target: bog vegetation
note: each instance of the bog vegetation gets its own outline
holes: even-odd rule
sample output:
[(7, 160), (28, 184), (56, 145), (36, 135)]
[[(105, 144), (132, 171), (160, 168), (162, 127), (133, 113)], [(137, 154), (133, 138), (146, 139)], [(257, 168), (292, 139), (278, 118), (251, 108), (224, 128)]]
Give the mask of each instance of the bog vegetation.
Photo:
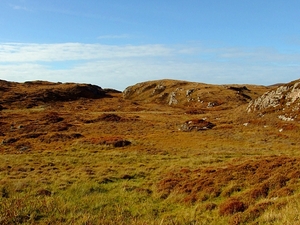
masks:
[(293, 120), (285, 120), (279, 117), (282, 113), (278, 107), (276, 110), (247, 112), (248, 103), (275, 87), (248, 86), (222, 86), (165, 80), (141, 83), (128, 88), (124, 93), (88, 85), (52, 83), (39, 81), (22, 84), (0, 81), (0, 224), (172, 224), (300, 224), (300, 188), (299, 125), (295, 110), (293, 112)]

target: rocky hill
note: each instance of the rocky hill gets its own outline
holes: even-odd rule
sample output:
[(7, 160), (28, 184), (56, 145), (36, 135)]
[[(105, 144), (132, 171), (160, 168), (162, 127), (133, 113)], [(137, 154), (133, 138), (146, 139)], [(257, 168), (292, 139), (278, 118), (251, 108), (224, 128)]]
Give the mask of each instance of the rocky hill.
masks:
[(260, 115), (268, 114), (272, 113), (277, 115), (279, 119), (286, 121), (291, 121), (296, 120), (299, 114), (300, 108), (300, 79), (286, 84), (281, 85), (265, 93), (261, 96), (255, 99), (250, 102), (247, 108), (247, 112), (256, 112)]
[(171, 106), (193, 106), (203, 108), (210, 108), (214, 107), (225, 108), (233, 108), (240, 105), (249, 103), (253, 99), (255, 99), (270, 89), (268, 87), (255, 85), (216, 85), (192, 82), (173, 80), (157, 80), (153, 81), (149, 81), (133, 85), (126, 88), (123, 93), (125, 99), (129, 99), (135, 101), (149, 102), (163, 104), (167, 104)]

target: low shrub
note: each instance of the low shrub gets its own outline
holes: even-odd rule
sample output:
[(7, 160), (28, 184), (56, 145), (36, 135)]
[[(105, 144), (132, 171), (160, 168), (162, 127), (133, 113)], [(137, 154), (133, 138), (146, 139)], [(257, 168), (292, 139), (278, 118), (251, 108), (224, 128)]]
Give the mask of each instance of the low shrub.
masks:
[(247, 208), (246, 204), (239, 200), (234, 198), (229, 198), (231, 199), (227, 199), (224, 203), (220, 204), (219, 209), (219, 214), (222, 216), (232, 215), (236, 213), (245, 211)]

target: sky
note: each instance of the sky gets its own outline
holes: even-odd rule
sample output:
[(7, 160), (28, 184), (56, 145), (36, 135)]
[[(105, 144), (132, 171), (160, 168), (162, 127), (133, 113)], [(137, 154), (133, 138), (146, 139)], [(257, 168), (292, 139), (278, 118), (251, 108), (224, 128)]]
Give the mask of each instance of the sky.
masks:
[(30, 0), (0, 0), (0, 79), (19, 82), (34, 80), (44, 80), (56, 82), (67, 82), (90, 83), (101, 87), (122, 90), (131, 85), (149, 80), (174, 79), (213, 84), (255, 84), (268, 85), (300, 79), (300, 0), (294, 0), (149, 0), (145, 1), (137, 0)]

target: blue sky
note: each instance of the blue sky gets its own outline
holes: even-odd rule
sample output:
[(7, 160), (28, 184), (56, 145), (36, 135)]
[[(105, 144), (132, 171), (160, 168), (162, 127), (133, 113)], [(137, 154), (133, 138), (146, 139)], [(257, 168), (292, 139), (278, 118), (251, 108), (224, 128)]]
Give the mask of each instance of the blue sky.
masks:
[(300, 0), (275, 0), (271, 1), (257, 0), (155, 0), (148, 1), (128, 0), (112, 0), (108, 1), (92, 0), (0, 0), (0, 79), (22, 82), (29, 80), (40, 80), (88, 83), (96, 84), (104, 88), (113, 88), (121, 90), (138, 82), (167, 78), (217, 84), (258, 84), (267, 85), (282, 82), (288, 82), (299, 78), (300, 60)]

